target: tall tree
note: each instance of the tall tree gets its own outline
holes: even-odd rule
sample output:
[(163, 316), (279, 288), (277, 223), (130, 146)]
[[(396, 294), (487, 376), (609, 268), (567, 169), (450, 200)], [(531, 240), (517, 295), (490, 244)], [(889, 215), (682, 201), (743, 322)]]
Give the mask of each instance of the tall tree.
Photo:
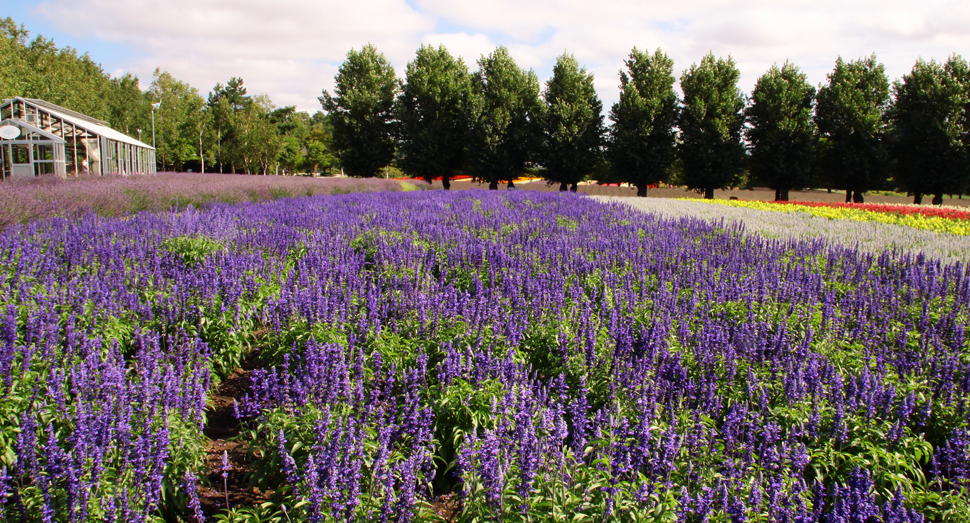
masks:
[(276, 164), (283, 147), (283, 141), (279, 129), (271, 117), (275, 107), (268, 96), (264, 94), (253, 96), (251, 103), (241, 111), (238, 121), (238, 140), (236, 153), (239, 159), (240, 164), (245, 170), (246, 174), (268, 174)]
[(819, 150), (820, 171), (827, 182), (846, 192), (846, 202), (864, 203), (864, 193), (877, 187), (885, 179), (888, 166), (888, 158), (884, 140), (885, 130), (884, 115), (889, 103), (889, 83), (884, 66), (873, 56), (846, 63), (839, 57), (832, 72), (827, 75), (828, 83), (819, 88), (816, 105), (816, 121), (822, 141)]
[(156, 156), (161, 172), (167, 169), (182, 170), (184, 163), (200, 158), (200, 149), (198, 141), (200, 125), (199, 119), (204, 118), (203, 109), (206, 103), (196, 89), (176, 79), (169, 73), (156, 69), (153, 76), (153, 81), (149, 89), (148, 96), (152, 103), (161, 103), (155, 111)]
[(25, 59), (25, 51), (29, 34), (23, 25), (18, 26), (11, 17), (0, 19), (0, 100), (24, 95), (29, 76), (32, 74)]
[(593, 75), (580, 67), (575, 57), (569, 54), (564, 54), (558, 58), (543, 95), (545, 106), (541, 114), (542, 142), (540, 149), (540, 161), (545, 168), (547, 182), (560, 184), (560, 191), (577, 190), (577, 184), (593, 171), (601, 153), (604, 131), (602, 111), (602, 104), (595, 91)]
[(408, 64), (405, 82), (395, 104), (400, 159), (398, 165), (406, 174), (423, 177), (429, 184), (434, 179), (440, 177), (446, 190), (450, 188), (450, 179), (463, 165), (465, 148), (469, 137), (471, 121), (471, 76), (462, 60), (451, 55), (443, 45), (437, 49), (422, 45), (417, 52), (415, 59)]
[(738, 185), (745, 160), (745, 152), (741, 140), (744, 123), (744, 98), (737, 84), (740, 74), (732, 57), (721, 59), (710, 53), (702, 59), (701, 63), (692, 65), (681, 77), (681, 86), (684, 96), (683, 106), (679, 120), (682, 140), (679, 151), (683, 165), (683, 180), (690, 189), (703, 191), (706, 199), (714, 199), (714, 190)]
[(335, 77), (335, 93), (333, 97), (325, 90), (319, 99), (333, 126), (333, 138), (341, 163), (347, 174), (357, 177), (372, 177), (377, 175), (380, 169), (390, 164), (394, 157), (394, 142), (392, 138), (392, 110), (399, 83), (391, 63), (371, 44), (367, 44), (359, 51), (351, 50)]
[(797, 67), (787, 62), (780, 68), (776, 65), (758, 79), (751, 95), (751, 103), (745, 111), (747, 123), (746, 136), (750, 145), (750, 157), (751, 173), (755, 179), (775, 190), (775, 200), (788, 201), (790, 190), (798, 190), (809, 186), (812, 178), (816, 139), (816, 131), (812, 116), (812, 111), (816, 90), (807, 81), (807, 76)]
[(111, 127), (141, 141), (150, 140), (150, 128), (150, 105), (145, 95), (139, 87), (139, 78), (128, 73), (121, 77), (111, 79), (112, 88), (107, 102), (109, 106), (109, 122)]
[(958, 122), (961, 129), (961, 140), (964, 152), (963, 154), (966, 183), (970, 183), (970, 63), (959, 55), (953, 54), (944, 65), (945, 70), (950, 78), (962, 87), (964, 105)]
[(38, 35), (24, 52), (29, 72), (24, 94), (30, 97), (40, 98), (45, 100), (102, 120), (109, 120), (111, 111), (105, 101), (110, 98), (112, 87), (109, 76), (86, 54), (78, 55), (77, 51), (69, 47), (59, 48), (52, 41)]
[(208, 97), (208, 111), (211, 117), (211, 127), (214, 132), (216, 156), (219, 167), (219, 173), (224, 172), (224, 164), (229, 163), (231, 172), (236, 172), (236, 165), (244, 166), (245, 162), (242, 156), (242, 145), (245, 140), (243, 133), (244, 114), (249, 110), (253, 102), (252, 97), (248, 95), (243, 79), (238, 77), (231, 77), (225, 86), (218, 82)]
[(319, 172), (324, 170), (329, 171), (336, 166), (338, 162), (332, 148), (333, 141), (332, 136), (332, 127), (326, 114), (318, 110), (309, 120), (310, 127), (306, 139), (306, 153), (304, 159), (304, 170), (311, 173)]
[(608, 152), (613, 167), (614, 179), (637, 186), (637, 196), (646, 197), (648, 186), (668, 180), (676, 157), (676, 125), (679, 111), (677, 95), (674, 90), (673, 60), (658, 48), (653, 55), (643, 52), (634, 47), (628, 59), (624, 61), (628, 72), (620, 71), (620, 99), (612, 107), (610, 114), (612, 122)]
[(274, 109), (269, 115), (270, 122), (276, 126), (281, 141), (280, 154), (278, 160), (278, 168), (283, 170), (284, 174), (295, 172), (303, 168), (307, 135), (309, 131), (309, 115), (305, 112), (297, 112), (295, 106), (286, 106), (281, 108)]
[(540, 106), (538, 80), (534, 72), (520, 69), (505, 47), (499, 47), (488, 56), (478, 60), (479, 70), (473, 75), (474, 111), (470, 167), (476, 179), (488, 182), (490, 190), (497, 190), (499, 181), (507, 181), (512, 188), (514, 178), (524, 172), (527, 162), (534, 158), (540, 136), (537, 122)]
[(958, 79), (950, 74), (944, 66), (932, 60), (928, 62), (919, 59), (909, 74), (893, 84), (894, 99), (887, 113), (892, 124), (890, 151), (895, 162), (895, 178), (899, 184), (914, 194), (914, 203), (920, 204), (925, 193), (934, 195), (933, 204), (942, 204), (943, 194), (962, 191), (967, 185), (966, 151), (963, 140), (964, 130), (962, 120), (967, 102), (967, 91)]

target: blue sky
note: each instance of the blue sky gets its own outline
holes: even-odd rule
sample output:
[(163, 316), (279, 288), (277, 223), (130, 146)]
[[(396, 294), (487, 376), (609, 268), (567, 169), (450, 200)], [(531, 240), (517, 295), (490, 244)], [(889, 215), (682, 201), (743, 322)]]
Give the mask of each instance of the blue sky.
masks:
[(822, 83), (839, 55), (849, 60), (875, 53), (893, 80), (908, 72), (918, 58), (944, 60), (954, 52), (970, 53), (970, 1), (745, 0), (681, 0), (677, 2), (645, 0), (483, 0), (460, 2), (449, 0), (273, 0), (167, 0), (3, 0), (0, 16), (11, 16), (31, 32), (88, 53), (114, 77), (128, 71), (138, 76), (146, 89), (157, 67), (196, 87), (202, 94), (233, 76), (242, 77), (251, 94), (266, 93), (277, 106), (290, 105), (314, 113), (321, 90), (332, 88), (334, 75), (348, 50), (371, 42), (389, 58), (400, 76), (420, 44), (445, 45), (475, 70), (477, 59), (499, 45), (506, 45), (521, 67), (534, 69), (544, 83), (558, 55), (570, 51), (595, 76), (597, 88), (606, 108), (618, 98), (618, 73), (633, 45), (648, 51), (660, 47), (674, 59), (678, 74), (709, 52), (734, 58), (742, 72), (741, 87), (746, 93), (772, 64), (790, 61), (803, 69), (812, 83)]

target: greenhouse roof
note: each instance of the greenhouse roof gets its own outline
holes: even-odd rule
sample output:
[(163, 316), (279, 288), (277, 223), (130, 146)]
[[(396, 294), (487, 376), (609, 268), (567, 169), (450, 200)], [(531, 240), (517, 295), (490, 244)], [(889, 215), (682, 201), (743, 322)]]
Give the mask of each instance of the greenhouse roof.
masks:
[(68, 122), (93, 134), (138, 147), (153, 149), (153, 147), (113, 129), (105, 122), (43, 100), (18, 97), (5, 100), (0, 104), (0, 108), (16, 101), (22, 102), (41, 109), (62, 120)]

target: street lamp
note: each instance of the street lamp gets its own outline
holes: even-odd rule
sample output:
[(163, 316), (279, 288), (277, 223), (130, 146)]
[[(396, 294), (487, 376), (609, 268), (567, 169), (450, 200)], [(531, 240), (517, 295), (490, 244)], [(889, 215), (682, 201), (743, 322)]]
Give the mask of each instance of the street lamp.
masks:
[(159, 102), (151, 105), (152, 126), (153, 148), (157, 147), (156, 146), (155, 139), (155, 127), (154, 110), (159, 108), (162, 102)]

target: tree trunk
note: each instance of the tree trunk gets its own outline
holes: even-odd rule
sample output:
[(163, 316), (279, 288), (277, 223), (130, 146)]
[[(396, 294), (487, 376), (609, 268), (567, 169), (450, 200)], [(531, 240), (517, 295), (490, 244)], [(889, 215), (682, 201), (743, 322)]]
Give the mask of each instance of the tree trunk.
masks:
[(450, 190), (450, 177), (448, 176), (442, 176), (442, 183), (444, 190)]
[(515, 187), (512, 179), (510, 179), (509, 181), (508, 179), (507, 189), (515, 189)]
[(853, 203), (860, 203), (858, 204), (864, 203), (864, 196), (862, 191), (857, 190), (853, 192)]
[(940, 194), (936, 194), (933, 199), (932, 202), (933, 205), (938, 205), (938, 206), (943, 204), (943, 196), (941, 192)]
[(706, 188), (705, 190), (705, 194), (704, 198), (707, 199), (714, 199), (714, 188)]
[(498, 183), (497, 181), (493, 181), (489, 183), (489, 190), (498, 190)]
[(846, 191), (845, 203), (851, 203), (852, 201), (852, 191), (848, 189)]
[(827, 188), (827, 193), (830, 194), (832, 193), (832, 189), (831, 188)]
[(789, 189), (785, 188), (786, 189), (780, 189), (776, 191), (776, 200), (779, 201), (789, 201)]
[(566, 192), (569, 190), (568, 183), (563, 182), (560, 184), (560, 188), (559, 191), (562, 192)]
[(578, 191), (578, 184), (575, 183), (571, 185), (570, 191), (574, 193), (577, 193)]
[(640, 197), (647, 197), (648, 191), (648, 187), (645, 183), (641, 185), (637, 185), (637, 196)]
[(919, 205), (923, 204), (922, 203), (922, 194), (917, 192), (918, 193), (914, 193), (914, 204)]

